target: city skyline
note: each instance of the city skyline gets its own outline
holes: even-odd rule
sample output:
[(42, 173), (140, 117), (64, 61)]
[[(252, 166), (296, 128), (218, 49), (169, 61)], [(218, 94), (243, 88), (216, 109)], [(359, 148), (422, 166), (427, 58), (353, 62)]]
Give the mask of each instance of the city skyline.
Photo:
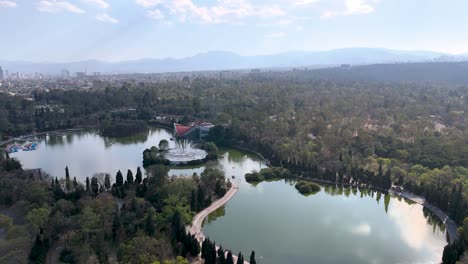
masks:
[(427, 50), (455, 54), (468, 53), (468, 36), (462, 33), (468, 30), (468, 17), (463, 13), (468, 7), (467, 1), (456, 0), (449, 3), (433, 0), (424, 1), (384, 0), (259, 0), (123, 0), (118, 2), (106, 0), (50, 0), (46, 1), (2, 0), (0, 4), (0, 23), (7, 25), (3, 30), (4, 39), (0, 45), (1, 49), (9, 51), (0, 56), (0, 60), (17, 60), (63, 62), (90, 60), (119, 61), (146, 58), (182, 58), (209, 51), (228, 51), (247, 56), (279, 53), (291, 51), (321, 51), (341, 48), (362, 47), (407, 50)]

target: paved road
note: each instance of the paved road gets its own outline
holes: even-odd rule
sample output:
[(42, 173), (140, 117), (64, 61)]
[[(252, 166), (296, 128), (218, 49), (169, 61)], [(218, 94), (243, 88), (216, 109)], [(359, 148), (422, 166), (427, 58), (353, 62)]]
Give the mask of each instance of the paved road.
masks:
[[(186, 227), (187, 231), (195, 235), (200, 244), (204, 241), (205, 237), (202, 230), (202, 225), (205, 218), (211, 213), (227, 203), (235, 196), (239, 188), (235, 180), (231, 181), (232, 185), (231, 189), (221, 198), (212, 203), (209, 207), (200, 212), (193, 218), (192, 225)], [(237, 256), (233, 255), (235, 263), (237, 260)], [(246, 261), (244, 261), (244, 264), (250, 264)], [(217, 249), (220, 247), (216, 247)], [(226, 254), (227, 256), (227, 251)]]

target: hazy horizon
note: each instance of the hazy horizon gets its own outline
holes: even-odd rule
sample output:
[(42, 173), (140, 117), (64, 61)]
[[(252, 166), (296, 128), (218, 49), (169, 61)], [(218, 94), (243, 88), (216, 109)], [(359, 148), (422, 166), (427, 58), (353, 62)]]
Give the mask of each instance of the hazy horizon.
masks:
[(118, 2), (106, 0), (0, 0), (0, 23), (6, 25), (2, 30), (3, 39), (0, 45), (3, 54), (0, 59), (9, 61), (58, 62), (68, 62), (88, 60), (99, 60), (112, 62), (143, 59), (184, 58), (212, 51), (226, 51), (246, 56), (267, 55), (298, 51), (324, 51), (337, 49), (363, 47), (410, 51), (418, 50), (439, 52), (454, 55), (468, 53), (468, 36), (461, 34), (467, 30), (468, 20), (464, 13), (468, 6), (468, 2), (459, 0), (443, 3), (437, 0), (419, 1), (392, 0), (259, 0), (123, 0)]
[(369, 50), (379, 50), (393, 52), (422, 53), (431, 53), (452, 56), (468, 56), (468, 53), (452, 53), (420, 49), (411, 49), (407, 50), (401, 49), (393, 49), (382, 47), (343, 47), (343, 48), (316, 50), (286, 50), (281, 52), (250, 54), (243, 54), (230, 50), (213, 50), (196, 52), (196, 53), (185, 56), (173, 56), (151, 57), (143, 57), (114, 60), (94, 58), (71, 60), (64, 61), (58, 60), (41, 60), (19, 59), (4, 59), (0, 56), (0, 61), (38, 63), (68, 63), (88, 61), (98, 61), (106, 63), (115, 63), (131, 61), (150, 60), (156, 60), (175, 59), (175, 60), (192, 58), (201, 55), (207, 54), (222, 53), (227, 54), (231, 53), (241, 57), (255, 57), (272, 56), (285, 54), (302, 53), (323, 53), (337, 51)]

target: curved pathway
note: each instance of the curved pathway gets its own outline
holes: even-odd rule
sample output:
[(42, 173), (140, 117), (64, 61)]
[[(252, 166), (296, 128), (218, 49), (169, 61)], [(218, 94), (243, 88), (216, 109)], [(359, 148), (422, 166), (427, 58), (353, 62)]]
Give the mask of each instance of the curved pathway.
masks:
[[(211, 205), (200, 212), (194, 217), (191, 225), (186, 227), (187, 232), (189, 232), (196, 237), (200, 244), (204, 241), (205, 237), (202, 230), (202, 226), (203, 222), (208, 215), (219, 208), (224, 205), (232, 199), (239, 190), (238, 184), (234, 180), (230, 182), (232, 185), (230, 190), (221, 198), (212, 203)], [(233, 254), (234, 262), (237, 262), (237, 256)], [(246, 261), (244, 261), (245, 264), (250, 264)], [(216, 246), (217, 250), (220, 247)], [(226, 253), (227, 255), (227, 250)]]

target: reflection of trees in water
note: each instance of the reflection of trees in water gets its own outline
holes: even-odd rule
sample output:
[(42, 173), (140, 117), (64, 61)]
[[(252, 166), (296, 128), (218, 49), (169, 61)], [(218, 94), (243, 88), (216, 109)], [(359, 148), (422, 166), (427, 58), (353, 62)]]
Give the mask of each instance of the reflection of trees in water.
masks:
[[(379, 205), (383, 194), (384, 196), (384, 207), (386, 214), (388, 211), (389, 205), (392, 197), (400, 201), (404, 201), (409, 207), (417, 203), (409, 199), (405, 198), (401, 196), (393, 196), (389, 194), (384, 194), (381, 192), (365, 188), (349, 187), (350, 186), (345, 187), (340, 185), (328, 184), (323, 184), (323, 190), (328, 194), (332, 196), (344, 195), (348, 198), (352, 194), (361, 198), (363, 198), (367, 196), (375, 199)], [(423, 213), (427, 221), (427, 223), (433, 227), (433, 233), (436, 233), (438, 231), (445, 232), (446, 227), (436, 214), (435, 214), (429, 209), (423, 206)]]
[(134, 135), (126, 137), (113, 137), (115, 138), (107, 137), (102, 137), (104, 142), (105, 147), (108, 148), (114, 144), (129, 145), (145, 143), (148, 139), (149, 136), (148, 131)]
[(247, 158), (247, 154), (236, 150), (226, 151), (228, 162), (237, 163), (243, 163)]
[(45, 141), (47, 145), (51, 146), (62, 145), (64, 144), (64, 137), (61, 135), (51, 135), (47, 137), (46, 136), (46, 141)]
[(72, 144), (74, 139), (74, 135), (70, 133), (69, 133), (65, 135), (67, 144)]
[(205, 220), (203, 224), (210, 223), (216, 220), (221, 217), (225, 216), (225, 207), (224, 205), (214, 211), (208, 215), (207, 219)]
[(429, 209), (425, 207), (423, 207), (423, 213), (427, 221), (427, 223), (433, 227), (433, 231), (434, 235), (437, 231), (444, 232), (445, 232), (445, 227), (444, 223), (440, 220), (438, 216)]

